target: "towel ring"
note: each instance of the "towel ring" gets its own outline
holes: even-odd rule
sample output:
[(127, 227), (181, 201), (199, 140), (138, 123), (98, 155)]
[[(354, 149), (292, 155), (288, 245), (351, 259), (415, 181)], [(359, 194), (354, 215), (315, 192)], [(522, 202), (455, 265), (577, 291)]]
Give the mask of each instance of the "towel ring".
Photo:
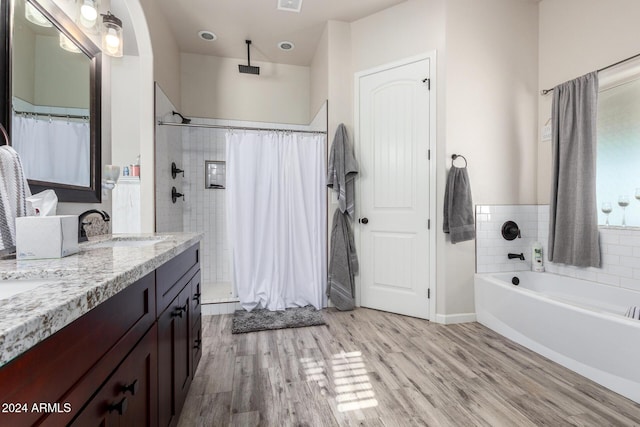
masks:
[(464, 166), (466, 169), (467, 165), (467, 159), (465, 157), (461, 155), (454, 154), (451, 156), (452, 160), (452, 166), (454, 166), (454, 161), (458, 158), (462, 158), (464, 161), (465, 162)]

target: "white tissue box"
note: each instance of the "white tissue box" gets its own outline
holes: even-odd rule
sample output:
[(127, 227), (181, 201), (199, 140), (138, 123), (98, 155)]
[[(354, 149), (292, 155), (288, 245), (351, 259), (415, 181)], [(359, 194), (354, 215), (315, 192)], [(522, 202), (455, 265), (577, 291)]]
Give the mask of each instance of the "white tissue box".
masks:
[(58, 215), (56, 216), (38, 216), (18, 217), (16, 220), (16, 256), (18, 260), (53, 258), (60, 258), (77, 253), (79, 251), (78, 240), (78, 215)]

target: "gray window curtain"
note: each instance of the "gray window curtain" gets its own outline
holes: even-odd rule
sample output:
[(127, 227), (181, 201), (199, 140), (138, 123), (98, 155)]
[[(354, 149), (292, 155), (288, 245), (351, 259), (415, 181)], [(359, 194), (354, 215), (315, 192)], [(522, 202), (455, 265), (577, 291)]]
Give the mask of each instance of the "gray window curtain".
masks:
[(601, 263), (597, 214), (596, 187), (596, 130), (598, 83), (597, 71), (554, 87), (553, 93), (552, 116), (552, 142), (553, 160), (548, 251), (549, 261), (583, 267), (600, 267)]

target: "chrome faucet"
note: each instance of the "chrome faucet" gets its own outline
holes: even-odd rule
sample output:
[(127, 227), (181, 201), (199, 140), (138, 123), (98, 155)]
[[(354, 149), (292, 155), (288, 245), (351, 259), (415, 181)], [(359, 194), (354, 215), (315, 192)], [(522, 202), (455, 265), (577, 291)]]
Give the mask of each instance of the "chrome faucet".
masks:
[(517, 254), (512, 253), (508, 253), (508, 259), (519, 259), (523, 261), (525, 260), (523, 253)]
[(78, 242), (83, 242), (89, 240), (85, 230), (84, 226), (89, 224), (88, 222), (84, 222), (84, 219), (91, 214), (97, 214), (101, 215), (102, 219), (106, 222), (110, 221), (110, 218), (107, 212), (94, 209), (86, 211), (79, 215), (78, 222)]

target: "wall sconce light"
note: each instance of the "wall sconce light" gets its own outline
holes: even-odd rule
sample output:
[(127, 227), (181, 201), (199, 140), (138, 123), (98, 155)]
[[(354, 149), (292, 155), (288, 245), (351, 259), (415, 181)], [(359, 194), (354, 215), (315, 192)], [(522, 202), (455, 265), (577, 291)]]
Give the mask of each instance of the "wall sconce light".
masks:
[(102, 49), (107, 54), (114, 57), (123, 57), (123, 36), (122, 21), (118, 18), (109, 12), (106, 14), (102, 14), (103, 19), (102, 28)]
[(70, 52), (75, 53), (79, 53), (82, 51), (77, 47), (78, 46), (74, 43), (67, 37), (62, 33), (60, 33), (59, 36), (59, 46), (63, 49)]
[(78, 19), (78, 23), (83, 27), (95, 33), (98, 15), (98, 0), (81, 0), (80, 13)]
[(37, 9), (31, 4), (27, 2), (25, 4), (25, 18), (29, 21), (39, 26), (46, 27), (52, 27), (52, 23)]
[(113, 165), (105, 165), (103, 170), (102, 189), (105, 190), (113, 190), (119, 178), (120, 174), (120, 167)]

